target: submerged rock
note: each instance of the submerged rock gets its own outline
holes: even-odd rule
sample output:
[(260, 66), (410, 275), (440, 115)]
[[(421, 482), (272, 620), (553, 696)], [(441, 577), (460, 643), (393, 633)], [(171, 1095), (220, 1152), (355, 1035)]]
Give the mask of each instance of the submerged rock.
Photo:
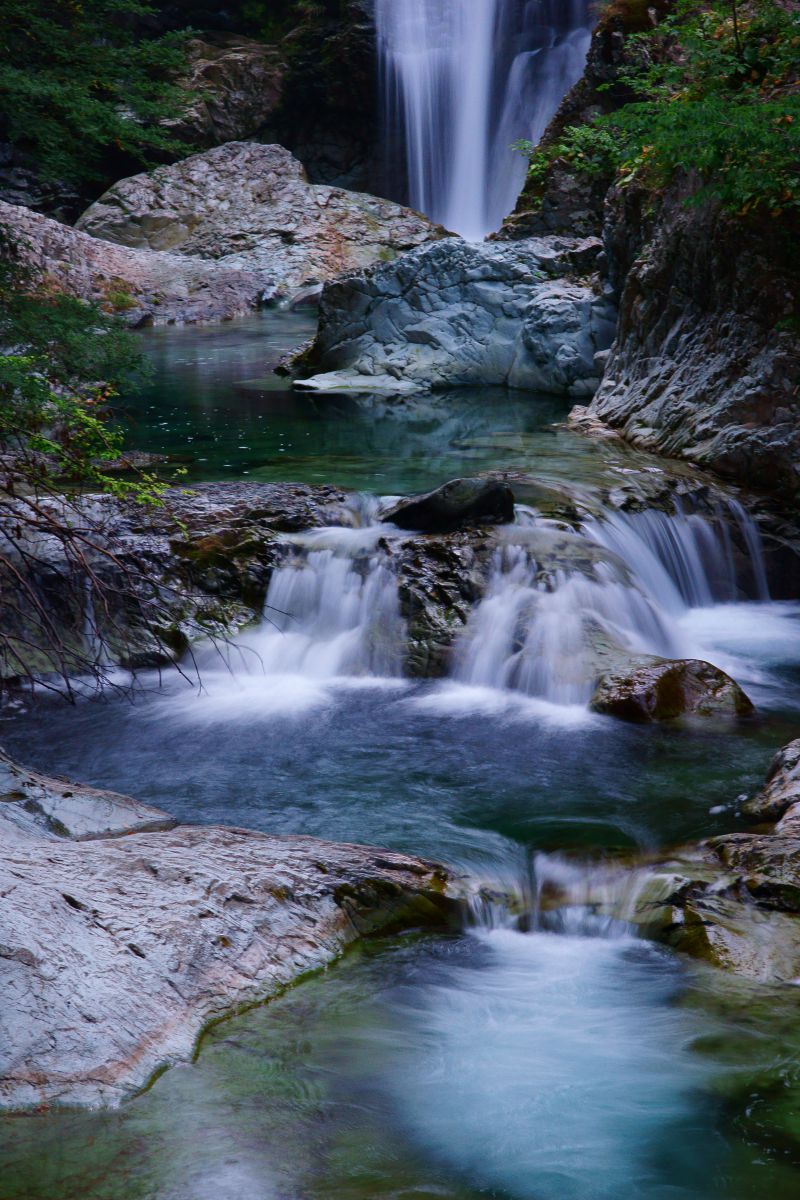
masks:
[(745, 716), (753, 712), (753, 704), (735, 681), (717, 667), (701, 660), (668, 660), (649, 658), (645, 660), (635, 659), (618, 671), (609, 672), (600, 679), (590, 704), (592, 710), (635, 722), (668, 720), (687, 714)]
[(304, 366), (321, 372), (294, 384), (306, 389), (408, 392), (452, 385), (498, 384), (575, 397), (591, 397), (601, 378), (594, 356), (611, 345), (616, 310), (592, 277), (600, 247), (599, 240), (553, 237), (516, 242), (471, 244), (454, 237), (416, 250), (398, 260), (347, 277), (325, 288), (321, 302), (319, 334)]
[(455, 479), (429, 493), (403, 499), (382, 513), (382, 519), (403, 529), (424, 532), (447, 532), (466, 524), (485, 523), (506, 523), (514, 520), (514, 495), (509, 485), (501, 479), (494, 478), (484, 479)]
[[(305, 837), (274, 837), (239, 829), (180, 826), (78, 843), (35, 827), (23, 830), (6, 804), (0, 805), (0, 1105), (22, 1108), (52, 1104), (115, 1105), (146, 1083), (157, 1069), (190, 1057), (202, 1027), (246, 1004), (260, 1003), (305, 973), (326, 965), (359, 936), (420, 926), (448, 927), (459, 911), (442, 867), (387, 850), (332, 844)], [(106, 821), (108, 794), (74, 785), (71, 797), (58, 796), (60, 786), (47, 781), (52, 821), (65, 830), (80, 805), (86, 822), (99, 830)], [(121, 796), (113, 796), (119, 826), (134, 828), (145, 806)], [(43, 780), (36, 773), (9, 766), (18, 780)]]
[(252, 300), (291, 299), (318, 283), (390, 258), (444, 233), (424, 217), (400, 205), (368, 195), (308, 182), (303, 165), (281, 146), (234, 141), (168, 166), (119, 181), (82, 215), (76, 227), (91, 236), (134, 248), (160, 251), (215, 263), (218, 268), (252, 273), (259, 282)]

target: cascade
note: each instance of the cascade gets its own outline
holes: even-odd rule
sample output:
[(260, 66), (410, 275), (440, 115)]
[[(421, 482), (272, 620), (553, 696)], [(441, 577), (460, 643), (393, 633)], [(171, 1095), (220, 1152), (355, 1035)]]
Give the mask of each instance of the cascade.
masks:
[(637, 514), (612, 511), (586, 521), (575, 538), (609, 553), (572, 567), (544, 568), (537, 558), (537, 541), (530, 538), (532, 524), (546, 530), (549, 523), (518, 509), (518, 524), (506, 529), (506, 543), (495, 551), (487, 591), (474, 610), (456, 651), (454, 679), (470, 685), (511, 689), (561, 705), (586, 703), (609, 655), (615, 651), (671, 657), (697, 657), (696, 648), (680, 620), (690, 611), (745, 598), (729, 527), (737, 528), (744, 553), (744, 572), (757, 600), (769, 600), (763, 553), (757, 526), (736, 501), (727, 508), (712, 519), (677, 506), (673, 515), (651, 509)]
[(395, 159), (405, 155), (410, 205), (468, 239), (479, 240), (498, 228), (513, 207), (525, 179), (526, 159), (510, 148), (517, 139), (539, 140), (565, 93), (579, 79), (585, 63), (593, 21), (591, 0), (377, 0), (376, 16), (383, 113), (388, 154)]
[(373, 524), (360, 528), (336, 525), (288, 538), (285, 558), (272, 574), (259, 629), (236, 640), (222, 651), (234, 676), (262, 677), (268, 681), (287, 676), (301, 676), (310, 681), (325, 681), (344, 676), (397, 677), (401, 672), (405, 629), (399, 610), (396, 582), (385, 552), (378, 544), (387, 527)]

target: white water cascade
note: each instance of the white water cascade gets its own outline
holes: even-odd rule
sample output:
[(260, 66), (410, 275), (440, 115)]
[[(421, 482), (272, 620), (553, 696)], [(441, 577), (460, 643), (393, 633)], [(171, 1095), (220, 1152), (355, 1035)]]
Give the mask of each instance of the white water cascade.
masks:
[[(504, 543), (495, 552), (486, 594), (475, 608), (456, 652), (455, 680), (470, 685), (514, 690), (561, 705), (587, 703), (598, 675), (612, 663), (616, 652), (667, 657), (708, 657), (692, 635), (687, 619), (695, 609), (702, 611), (748, 599), (769, 601), (762, 547), (757, 527), (736, 501), (715, 519), (678, 508), (672, 515), (655, 510), (629, 514), (613, 511), (586, 522), (580, 533), (552, 532), (549, 523), (523, 511), (518, 525), (505, 528)], [(730, 529), (737, 530), (738, 558)], [(724, 656), (717, 663), (725, 669), (731, 664)]]
[(477, 241), (498, 228), (513, 206), (525, 180), (525, 158), (510, 147), (521, 138), (537, 143), (567, 90), (579, 79), (585, 63), (593, 21), (591, 0), (377, 0), (376, 17), (386, 145), (393, 156), (405, 155), (410, 205), (468, 239)]

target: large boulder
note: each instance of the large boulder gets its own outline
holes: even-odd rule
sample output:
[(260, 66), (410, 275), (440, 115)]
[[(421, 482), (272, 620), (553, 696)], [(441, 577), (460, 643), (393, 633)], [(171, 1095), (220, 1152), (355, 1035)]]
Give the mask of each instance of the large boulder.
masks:
[(258, 302), (264, 284), (257, 272), (196, 258), (117, 245), (91, 237), (31, 209), (0, 202), (0, 225), (7, 227), (17, 242), (23, 259), (43, 288), (94, 302), (134, 327), (143, 324), (180, 324), (223, 320), (247, 314)]
[[(458, 902), (449, 890), (444, 870), (435, 864), (385, 850), (328, 843), (305, 837), (271, 837), (245, 830), (183, 826), (77, 842), (53, 832), (57, 826), (65, 832), (77, 804), (98, 810), (93, 827), (101, 829), (107, 814), (103, 794), (73, 784), (72, 795), (53, 808), (51, 829), (22, 828), (0, 803), (0, 1105), (18, 1109), (53, 1104), (117, 1105), (165, 1066), (190, 1057), (202, 1027), (243, 1005), (262, 1001), (303, 974), (328, 964), (349, 944), (364, 935), (419, 926), (445, 927), (458, 919)], [(114, 797), (119, 824), (134, 829), (142, 808), (122, 797)], [(39, 777), (20, 768), (20, 777)]]
[(497, 384), (577, 397), (591, 396), (601, 378), (594, 356), (611, 345), (616, 313), (592, 276), (601, 247), (597, 239), (532, 239), (511, 244), (474, 244), (451, 238), (420, 248), (398, 260), (347, 277), (327, 287), (323, 293), (319, 334), (305, 365), (318, 373), (295, 384), (309, 389), (408, 392), (452, 385)]
[(309, 184), (302, 164), (281, 146), (246, 142), (231, 142), (206, 152), (118, 182), (82, 215), (76, 227), (91, 236), (135, 248), (157, 250), (214, 262), (220, 267), (257, 274), (263, 299), (293, 298), (340, 274), (393, 258), (421, 243), (441, 237), (443, 231), (423, 217), (393, 202), (324, 185)]
[(506, 523), (514, 520), (514, 497), (511, 488), (505, 481), (495, 478), (479, 479), (456, 479), (431, 492), (403, 499), (383, 512), (382, 519), (403, 529), (424, 532), (447, 532), (463, 525), (479, 523)]
[(688, 714), (746, 716), (753, 712), (753, 704), (735, 681), (717, 667), (701, 660), (671, 660), (649, 658), (631, 660), (620, 669), (609, 672), (599, 680), (590, 705), (594, 711), (636, 722), (668, 720)]

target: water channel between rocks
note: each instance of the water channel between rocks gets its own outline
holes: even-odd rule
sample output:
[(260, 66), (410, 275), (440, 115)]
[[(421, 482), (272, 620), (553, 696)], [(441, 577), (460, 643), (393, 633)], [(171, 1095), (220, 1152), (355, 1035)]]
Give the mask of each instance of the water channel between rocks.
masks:
[[(177, 679), (146, 678), (135, 702), (108, 696), (70, 706), (48, 702), (3, 722), (2, 742), (21, 761), (153, 801), (183, 820), (386, 845), (438, 858), (489, 881), (512, 886), (571, 855), (656, 847), (739, 828), (737, 799), (758, 787), (773, 750), (800, 730), (800, 621), (796, 604), (767, 600), (754, 546), (746, 599), (726, 546), (692, 518), (651, 513), (591, 519), (582, 536), (609, 556), (611, 575), (540, 590), (525, 546), (539, 516), (522, 505), (496, 554), (487, 596), (475, 607), (447, 681), (404, 679), (393, 578), (374, 527), (374, 498), (430, 488), (454, 476), (496, 469), (523, 471), (588, 495), (654, 466), (620, 448), (554, 429), (567, 404), (522, 393), (459, 391), (404, 400), (293, 394), (265, 373), (265, 362), (309, 332), (307, 316), (276, 313), (214, 329), (159, 331), (146, 335), (156, 377), (129, 405), (132, 444), (185, 459), (189, 479), (333, 482), (359, 493), (351, 526), (294, 538), (295, 561), (275, 570), (266, 604), (292, 620), (271, 619), (238, 640), (233, 674), (209, 651), (201, 694)], [(66, 1112), (0, 1120), (1, 1200), (361, 1200), (484, 1196), (552, 1200), (794, 1198), (800, 1189), (799, 1025), (785, 991), (768, 1006), (758, 990), (720, 981), (577, 907), (524, 933), (501, 919), (449, 937), (412, 937), (371, 944), (270, 1004), (224, 1023), (207, 1034), (196, 1062), (173, 1069), (117, 1113)], [(705, 656), (732, 673), (754, 697), (760, 714), (751, 721), (633, 726), (588, 713), (579, 672), (563, 679), (588, 612), (651, 652)], [(514, 632), (530, 610), (527, 652)], [(753, 530), (742, 512), (740, 540), (746, 549)]]

